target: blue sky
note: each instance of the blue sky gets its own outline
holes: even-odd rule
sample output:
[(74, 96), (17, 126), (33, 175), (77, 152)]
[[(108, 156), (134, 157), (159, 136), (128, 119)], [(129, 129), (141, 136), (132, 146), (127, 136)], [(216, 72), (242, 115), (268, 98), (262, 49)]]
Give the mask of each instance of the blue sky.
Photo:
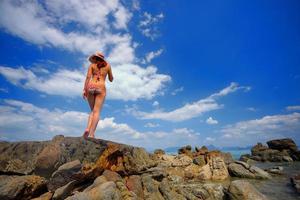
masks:
[(0, 2), (0, 90), (0, 139), (9, 141), (30, 140), (47, 140), (58, 134), (69, 136), (81, 136), (86, 124), (88, 112), (88, 104), (80, 97), (88, 64), (88, 56), (98, 50), (102, 51), (111, 65), (115, 80), (111, 83), (107, 80), (107, 95), (97, 130), (96, 137), (144, 147), (149, 150), (189, 144), (198, 146), (212, 144), (219, 146), (246, 146), (272, 139), (290, 137), (300, 144), (300, 26), (300, 1), (191, 1), (187, 2), (174, 0), (159, 1), (79, 0), (53, 1), (11, 1), (5, 0)]

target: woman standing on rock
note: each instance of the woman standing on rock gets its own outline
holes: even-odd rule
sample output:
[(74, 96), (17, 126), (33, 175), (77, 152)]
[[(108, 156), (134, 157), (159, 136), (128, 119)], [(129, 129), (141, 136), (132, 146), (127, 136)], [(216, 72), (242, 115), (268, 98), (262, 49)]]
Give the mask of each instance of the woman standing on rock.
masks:
[(89, 116), (86, 130), (84, 132), (83, 136), (86, 140), (89, 136), (95, 139), (95, 131), (99, 120), (99, 116), (102, 108), (102, 106), (105, 100), (106, 94), (105, 80), (108, 73), (110, 82), (113, 82), (113, 77), (111, 67), (109, 63), (104, 59), (104, 55), (98, 51), (89, 57), (89, 61), (91, 62), (90, 66), (89, 66), (84, 85), (83, 94), (83, 98), (87, 100), (90, 106), (91, 112)]

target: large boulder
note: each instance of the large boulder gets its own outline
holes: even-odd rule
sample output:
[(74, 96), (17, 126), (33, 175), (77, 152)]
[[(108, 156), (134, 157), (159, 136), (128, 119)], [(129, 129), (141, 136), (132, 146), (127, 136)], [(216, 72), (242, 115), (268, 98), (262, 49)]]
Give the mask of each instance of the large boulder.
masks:
[(33, 175), (17, 176), (13, 176), (1, 175), (0, 178), (0, 199), (12, 200), (13, 199), (30, 199), (39, 196), (47, 191), (46, 182), (45, 178), (38, 176)]
[(267, 197), (261, 193), (252, 185), (247, 181), (245, 180), (234, 180), (236, 181), (232, 181), (229, 187), (228, 191), (229, 199), (232, 200), (267, 200)]
[(101, 168), (119, 172), (126, 174), (134, 174), (139, 173), (149, 167), (156, 165), (144, 148), (136, 147), (124, 144), (116, 143), (100, 139), (96, 139), (90, 138), (86, 140), (82, 137), (65, 137), (61, 135), (56, 135), (51, 141), (35, 142), (16, 142), (18, 143), (1, 142), (0, 149), (1, 154), (0, 161), (0, 174), (15, 174), (20, 175), (32, 173), (49, 179), (55, 170), (56, 171), (61, 165), (78, 159), (83, 165), (94, 165), (94, 167), (89, 167), (91, 176), (96, 167), (99, 172)]
[(210, 180), (208, 179), (215, 180), (224, 180), (228, 178), (229, 176), (229, 175), (226, 164), (221, 156), (214, 156), (209, 159), (207, 164), (203, 166), (200, 170), (198, 178), (205, 180)]
[(81, 170), (82, 166), (81, 162), (79, 160), (75, 160), (64, 164), (57, 169), (52, 175), (49, 182), (48, 183), (48, 187), (49, 191), (54, 191), (58, 188), (63, 186), (70, 182), (76, 180), (72, 177), (75, 173), (76, 174)]
[(291, 182), (293, 186), (300, 195), (300, 174), (299, 174), (297, 175), (296, 175), (290, 178)]
[(281, 151), (286, 149), (292, 151), (290, 152), (294, 152), (298, 151), (297, 145), (295, 143), (291, 138), (283, 138), (285, 139), (281, 139), (271, 140), (267, 142), (267, 143), (269, 147), (269, 148), (274, 149), (280, 150)]
[(247, 163), (240, 161), (236, 161), (234, 162), (229, 164), (228, 166), (228, 170), (231, 176), (236, 177), (244, 178), (263, 179), (270, 179), (271, 177), (268, 172), (265, 171), (255, 166), (247, 164)]

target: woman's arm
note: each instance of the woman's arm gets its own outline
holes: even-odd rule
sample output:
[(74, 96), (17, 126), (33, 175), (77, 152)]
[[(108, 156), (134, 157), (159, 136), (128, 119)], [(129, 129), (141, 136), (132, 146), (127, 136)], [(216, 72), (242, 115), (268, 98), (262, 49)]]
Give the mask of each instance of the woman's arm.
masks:
[(88, 69), (85, 82), (84, 86), (84, 90), (86, 90), (87, 86), (88, 83), (92, 75), (92, 69), (91, 65), (92, 67), (91, 63)]
[(110, 82), (114, 81), (113, 80), (113, 76), (111, 66), (109, 63), (109, 67), (108, 74)]

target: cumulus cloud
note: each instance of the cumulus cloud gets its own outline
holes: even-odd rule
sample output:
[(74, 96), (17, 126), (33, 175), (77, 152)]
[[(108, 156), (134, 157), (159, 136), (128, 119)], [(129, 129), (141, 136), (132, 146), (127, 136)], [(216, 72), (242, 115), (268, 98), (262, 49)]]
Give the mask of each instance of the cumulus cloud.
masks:
[(216, 120), (211, 117), (209, 117), (208, 119), (207, 117), (206, 123), (210, 125), (218, 124), (218, 121)]
[[(118, 1), (112, 1), (108, 0), (100, 1), (94, 0), (86, 1), (78, 0), (54, 1), (46, 0), (43, 5), (37, 1), (33, 0), (29, 1), (12, 1), (4, 0), (0, 2), (0, 9), (1, 15), (0, 20), (0, 24), (6, 31), (27, 41), (39, 45), (57, 47), (73, 51), (83, 52), (86, 55), (100, 49), (106, 52), (109, 46), (118, 46), (124, 43), (131, 43), (131, 37), (127, 34), (121, 34), (118, 32), (113, 33), (113, 27), (117, 29), (126, 30), (128, 22), (132, 14)], [(79, 28), (80, 31), (65, 31), (67, 26), (74, 22)], [(113, 22), (108, 24), (110, 16), (113, 16)]]
[[(76, 111), (66, 111), (56, 108), (52, 110), (35, 106), (35, 105), (28, 103), (11, 99), (4, 99), (0, 105), (0, 140), (18, 141), (23, 140), (50, 140), (54, 135), (61, 134), (68, 136), (81, 136), (86, 125), (88, 116), (88, 113)], [(191, 129), (185, 128), (179, 128), (168, 131), (153, 131), (141, 132), (124, 123), (117, 123), (114, 117), (105, 117), (99, 122), (96, 134), (96, 137), (117, 142), (144, 147), (148, 149), (159, 148), (164, 148), (170, 146), (177, 146), (189, 144), (195, 145), (202, 139), (198, 138), (200, 134)]]
[(174, 122), (182, 121), (197, 117), (204, 113), (214, 110), (215, 110), (223, 108), (223, 105), (218, 103), (217, 102), (216, 100), (220, 97), (225, 96), (229, 94), (237, 91), (240, 90), (248, 91), (251, 87), (240, 86), (236, 83), (233, 82), (227, 87), (218, 92), (213, 94), (206, 98), (198, 100), (198, 101), (190, 103), (188, 103), (181, 107), (171, 111), (166, 111), (156, 110), (152, 112), (146, 112), (140, 111), (135, 108), (127, 108), (126, 111), (140, 119), (159, 119)]
[(220, 142), (224, 144), (225, 143), (229, 144), (236, 143), (239, 145), (255, 144), (257, 141), (264, 142), (271, 139), (276, 139), (286, 137), (298, 138), (300, 127), (300, 113), (295, 112), (295, 113), (284, 115), (275, 115), (265, 116), (261, 118), (257, 119), (238, 122), (234, 124), (223, 127), (220, 131), (222, 135)]
[[(116, 99), (128, 101), (128, 100), (149, 99), (153, 98), (157, 93), (164, 88), (165, 84), (171, 80), (171, 77), (167, 75), (157, 73), (157, 68), (150, 66), (146, 68), (142, 68), (137, 65), (131, 64), (126, 64), (122, 65), (118, 65), (113, 68), (114, 77), (115, 78), (113, 83), (107, 82), (107, 99)], [(0, 74), (6, 78), (11, 83), (18, 86), (52, 95), (58, 95), (72, 97), (80, 96), (82, 90), (85, 77), (85, 73), (83, 71), (73, 70), (61, 69), (51, 74), (44, 75), (35, 73), (32, 71), (23, 67), (16, 68), (0, 66)]]
[(173, 91), (172, 91), (171, 95), (175, 95), (179, 92), (183, 91), (184, 89), (183, 85), (182, 87), (177, 88)]
[(162, 54), (163, 50), (164, 49), (160, 49), (156, 51), (152, 51), (148, 53), (147, 52), (145, 59), (144, 58), (143, 63), (150, 63), (152, 60), (153, 59), (156, 57), (157, 57)]
[(152, 105), (155, 107), (159, 106), (159, 102), (158, 101), (154, 101)]
[(299, 111), (300, 109), (300, 105), (296, 105), (294, 106), (287, 106), (286, 109), (288, 111)]
[(138, 25), (140, 30), (143, 35), (153, 40), (159, 36), (159, 32), (157, 26), (157, 25), (164, 17), (163, 13), (157, 14), (158, 15), (153, 15), (147, 12), (144, 12), (142, 19)]
[(160, 126), (158, 125), (160, 124), (154, 123), (149, 122), (145, 124), (144, 127), (150, 128), (154, 128)]

